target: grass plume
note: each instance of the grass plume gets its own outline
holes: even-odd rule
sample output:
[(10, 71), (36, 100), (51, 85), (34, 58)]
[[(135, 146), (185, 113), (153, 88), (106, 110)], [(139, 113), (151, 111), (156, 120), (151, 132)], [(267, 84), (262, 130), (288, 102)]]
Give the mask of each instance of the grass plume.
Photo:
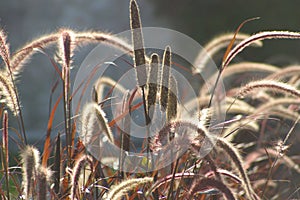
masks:
[(296, 97), (299, 98), (300, 96), (300, 91), (295, 88), (292, 86), (285, 83), (269, 80), (259, 80), (261, 81), (256, 81), (248, 83), (247, 85), (241, 88), (239, 94), (243, 96), (250, 92), (260, 89), (267, 89), (271, 91), (278, 92), (291, 95)]
[(2, 97), (3, 95), (2, 100), (13, 113), (14, 115), (18, 115), (20, 111), (19, 105), (17, 99), (18, 97), (15, 89), (13, 84), (9, 78), (7, 78), (7, 72), (2, 72), (4, 71), (0, 72), (0, 86)]
[[(83, 155), (85, 156), (80, 157), (76, 162), (73, 169), (72, 170), (72, 177), (71, 190), (70, 199), (72, 200), (77, 199), (80, 193), (78, 190), (79, 189), (78, 185), (79, 183), (79, 179), (81, 175), (81, 171), (85, 169), (85, 164), (87, 163), (91, 171), (92, 169), (93, 172), (93, 161), (91, 157), (89, 156)], [(90, 176), (94, 173), (92, 172), (90, 174)]]
[(10, 66), (10, 53), (8, 43), (6, 41), (7, 37), (6, 34), (5, 34), (3, 29), (0, 29), (0, 55), (4, 61), (7, 66)]
[(167, 110), (168, 99), (169, 87), (170, 78), (171, 64), (171, 50), (169, 46), (168, 45), (165, 49), (163, 57), (162, 66), (161, 76), (160, 93), (160, 102), (161, 108)]
[(38, 195), (37, 199), (39, 200), (43, 200), (47, 199), (47, 190), (49, 187), (48, 183), (49, 184), (52, 174), (52, 172), (48, 169), (41, 166), (40, 166), (38, 170), (37, 178), (38, 190)]
[(148, 113), (150, 114), (150, 108), (155, 105), (157, 94), (158, 88), (159, 90), (158, 86), (159, 68), (159, 58), (157, 54), (152, 54), (150, 63), (149, 68), (149, 74), (147, 82), (148, 87), (147, 104)]
[(121, 199), (123, 195), (124, 195), (131, 190), (139, 186), (146, 185), (144, 184), (151, 183), (153, 180), (153, 178), (149, 177), (145, 177), (143, 178), (139, 178), (129, 179), (124, 181), (117, 185), (113, 186), (113, 187), (108, 193), (106, 198), (104, 199), (111, 200), (116, 200)]
[(141, 22), (138, 5), (137, 4), (135, 0), (131, 0), (130, 3), (130, 25), (132, 34), (132, 38), (134, 53), (134, 64), (136, 71), (137, 77), (137, 81), (139, 86), (142, 87), (146, 84), (147, 77), (146, 66), (146, 62), (144, 44), (142, 31), (141, 26)]
[(22, 183), (23, 187), (23, 194), (25, 198), (25, 199), (29, 199), (30, 197), (35, 198), (34, 183), (37, 177), (38, 172), (40, 165), (40, 156), (39, 152), (36, 148), (29, 146), (27, 146), (21, 156), (22, 157), (22, 161), (23, 181)]
[(108, 125), (107, 119), (106, 119), (104, 111), (101, 109), (97, 103), (92, 102), (86, 105), (85, 106), (83, 110), (82, 117), (81, 137), (84, 139), (84, 143), (88, 145), (91, 141), (92, 143), (93, 136), (96, 132), (93, 130), (97, 130), (96, 126), (99, 126), (100, 130), (105, 134), (111, 143), (114, 143), (114, 139), (110, 128)]

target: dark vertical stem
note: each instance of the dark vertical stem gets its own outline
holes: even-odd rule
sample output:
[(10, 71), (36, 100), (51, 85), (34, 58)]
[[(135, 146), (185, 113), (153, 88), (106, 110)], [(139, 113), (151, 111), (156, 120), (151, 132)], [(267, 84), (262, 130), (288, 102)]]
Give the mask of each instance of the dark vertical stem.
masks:
[[(120, 136), (121, 144), (119, 162), (119, 174), (121, 177), (123, 179), (125, 175), (124, 168), (124, 160), (126, 155), (122, 152), (126, 151), (129, 152), (130, 148), (130, 118), (129, 114), (126, 114), (126, 115), (122, 121), (122, 125), (120, 132)], [(128, 112), (126, 111), (129, 110), (129, 101), (128, 103), (129, 97), (129, 91), (124, 94), (123, 100), (122, 113)]]
[(175, 178), (176, 170), (178, 166), (179, 162), (179, 159), (177, 159), (175, 165), (172, 169), (173, 171), (172, 178), (170, 184), (170, 186), (168, 194), (167, 199), (170, 199), (170, 196), (171, 198), (172, 196), (171, 200), (172, 198), (173, 200), (173, 193), (172, 195), (173, 191), (173, 186)]
[(64, 107), (65, 128), (66, 137), (67, 149), (67, 166), (71, 168), (71, 152), (72, 148), (71, 125), (71, 114), (70, 107), (71, 109), (70, 90), (70, 66), (72, 50), (71, 49), (71, 42), (72, 44), (70, 32), (66, 31), (61, 32), (62, 42), (61, 48), (63, 55), (62, 77), (63, 81), (63, 87)]
[(60, 150), (61, 146), (60, 139), (60, 133), (58, 133), (56, 141), (55, 154), (55, 156), (53, 166), (54, 175), (53, 173), (54, 179), (54, 190), (56, 194), (59, 194), (60, 182), (60, 169), (61, 157)]
[(6, 184), (7, 196), (8, 200), (10, 199), (9, 181), (9, 169), (8, 171), (9, 163), (8, 145), (8, 114), (6, 110), (5, 110), (3, 114), (3, 137), (2, 135), (3, 143), (3, 149), (2, 147), (3, 153), (3, 157), (2, 161), (4, 166), (5, 174), (5, 180)]

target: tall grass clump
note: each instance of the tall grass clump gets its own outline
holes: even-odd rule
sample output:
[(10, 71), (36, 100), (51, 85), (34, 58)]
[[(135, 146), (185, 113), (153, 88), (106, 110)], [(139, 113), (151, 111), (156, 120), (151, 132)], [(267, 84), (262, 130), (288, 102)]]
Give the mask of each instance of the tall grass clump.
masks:
[[(218, 36), (206, 45), (190, 66), (181, 65), (172, 49), (172, 44), (159, 51), (145, 49), (140, 12), (136, 0), (130, 0), (129, 15), (132, 42), (128, 43), (123, 39), (107, 33), (98, 31), (80, 32), (64, 28), (31, 41), (11, 55), (4, 30), (0, 30), (0, 53), (3, 63), (0, 72), (0, 113), (2, 117), (2, 128), (0, 188), (1, 199), (144, 199), (248, 199), (252, 200), (265, 199), (300, 199), (299, 184), (300, 177), (299, 138), (296, 134), (299, 128), (300, 82), (300, 66), (296, 64), (287, 67), (249, 61), (234, 61), (237, 55), (248, 47), (261, 47), (265, 39), (300, 39), (300, 33), (287, 31), (265, 31), (249, 35), (240, 33), (241, 27), (253, 18), (242, 23), (235, 32)], [(50, 92), (55, 104), (50, 103), (50, 110), (42, 148), (27, 143), (29, 135), (25, 129), (20, 98), (18, 94), (18, 80), (30, 59), (36, 52), (42, 52), (51, 60), (58, 81)], [(136, 85), (133, 89), (129, 89), (113, 77), (105, 74), (91, 83), (97, 71), (102, 65), (97, 65), (75, 91), (71, 90), (73, 84), (72, 75), (78, 64), (74, 61), (79, 47), (90, 45), (104, 44), (124, 52), (125, 57), (121, 59), (128, 69), (133, 69)], [(194, 85), (196, 97), (183, 102), (185, 90), (174, 73), (178, 66), (192, 77), (196, 77), (209, 67), (208, 62), (219, 53), (225, 53), (222, 60), (215, 59), (216, 63), (221, 63), (217, 71), (204, 78), (213, 84), (210, 90), (199, 77)], [(133, 122), (137, 113), (143, 113), (139, 118), (145, 126), (146, 134), (143, 140), (130, 134), (136, 132)], [(226, 116), (224, 121), (215, 123), (214, 115), (219, 112), (219, 107), (211, 102), (218, 97), (224, 100)], [(226, 86), (225, 96), (221, 97), (215, 95), (222, 80)], [(63, 122), (56, 124), (56, 113), (61, 108), (63, 115)], [(164, 123), (162, 126), (152, 131), (151, 123)], [(18, 149), (20, 156), (15, 157), (10, 153), (12, 149)], [(44, 49), (57, 48), (57, 53), (46, 53)], [(103, 148), (104, 143), (119, 150)], [(113, 90), (122, 93), (119, 97), (113, 96)], [(116, 110), (117, 115), (113, 116), (109, 106)], [(84, 96), (88, 96), (90, 101), (84, 105)], [(133, 152), (138, 153), (136, 160), (131, 159)], [(92, 91), (88, 91), (88, 85), (92, 83)], [(74, 101), (74, 96), (79, 96), (79, 101)], [(104, 157), (104, 151), (112, 155)], [(187, 114), (186, 110), (191, 110), (192, 114)], [(96, 150), (97, 154), (93, 154), (90, 150)], [(260, 75), (251, 77), (255, 73)]]

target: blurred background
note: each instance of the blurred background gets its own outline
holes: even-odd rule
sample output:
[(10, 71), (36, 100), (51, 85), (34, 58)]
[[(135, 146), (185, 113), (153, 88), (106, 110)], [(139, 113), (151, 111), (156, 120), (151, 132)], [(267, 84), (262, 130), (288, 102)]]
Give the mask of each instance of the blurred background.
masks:
[[(246, 24), (240, 31), (249, 34), (265, 30), (283, 30), (300, 31), (300, 22), (299, 1), (293, 0), (288, 1), (276, 0), (271, 1), (261, 0), (248, 1), (242, 0), (211, 0), (207, 1), (185, 0), (138, 0), (143, 26), (162, 27), (176, 30), (191, 37), (203, 45), (211, 39), (220, 34), (234, 31), (244, 20), (254, 17), (260, 17), (260, 19)], [(70, 28), (78, 31), (89, 30), (99, 30), (116, 33), (128, 30), (129, 26), (129, 0), (50, 0), (46, 1), (36, 0), (25, 0), (21, 1), (13, 0), (1, 0), (0, 5), (0, 24), (7, 32), (12, 53), (31, 40), (43, 34), (53, 32), (62, 27)], [(26, 129), (31, 133), (27, 134), (33, 138), (44, 137), (49, 113), (49, 102), (51, 87), (55, 79), (55, 73), (48, 58), (41, 54), (37, 54), (26, 66), (18, 81), (19, 91), (23, 108)], [(300, 41), (277, 40), (275, 41), (266, 41), (263, 48), (246, 49), (241, 55), (241, 59), (255, 61), (262, 61), (279, 65), (296, 64), (300, 59)], [(75, 67), (81, 64), (84, 54), (80, 54), (75, 59)], [(93, 47), (83, 49), (87, 54)], [(58, 126), (61, 121), (57, 121)]]

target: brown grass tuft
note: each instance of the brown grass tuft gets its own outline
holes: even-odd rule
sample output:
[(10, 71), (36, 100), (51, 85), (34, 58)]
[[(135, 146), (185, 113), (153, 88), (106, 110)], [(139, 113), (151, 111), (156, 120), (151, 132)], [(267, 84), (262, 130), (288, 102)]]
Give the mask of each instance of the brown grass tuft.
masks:
[[(89, 167), (92, 171), (90, 174), (91, 177), (93, 173), (93, 166), (94, 168), (93, 160), (90, 156), (84, 155), (77, 159), (76, 161), (73, 169), (72, 170), (72, 178), (71, 176), (72, 181), (71, 186), (71, 190), (70, 199), (73, 200), (78, 198), (76, 197), (80, 197), (80, 192), (78, 191), (79, 189), (78, 187), (79, 183), (79, 179), (81, 175), (82, 170), (84, 170), (85, 166), (86, 162), (87, 163)], [(85, 173), (84, 171), (83, 173)]]
[(35, 148), (30, 146), (26, 146), (22, 154), (21, 155), (22, 160), (23, 182), (22, 181), (23, 189), (23, 194), (25, 198), (25, 199), (29, 199), (30, 197), (35, 198), (34, 183), (37, 178), (38, 172), (40, 165), (40, 158), (39, 151)]
[(47, 199), (47, 189), (49, 188), (49, 184), (52, 174), (52, 172), (48, 169), (41, 166), (40, 166), (38, 170), (37, 180), (38, 188), (38, 195), (37, 199), (39, 200), (43, 200)]
[(13, 113), (15, 116), (19, 114), (20, 110), (18, 102), (16, 90), (10, 78), (7, 77), (8, 72), (6, 71), (1, 71), (0, 74), (0, 85), (1, 93), (3, 96), (2, 102), (4, 102), (7, 106)]

